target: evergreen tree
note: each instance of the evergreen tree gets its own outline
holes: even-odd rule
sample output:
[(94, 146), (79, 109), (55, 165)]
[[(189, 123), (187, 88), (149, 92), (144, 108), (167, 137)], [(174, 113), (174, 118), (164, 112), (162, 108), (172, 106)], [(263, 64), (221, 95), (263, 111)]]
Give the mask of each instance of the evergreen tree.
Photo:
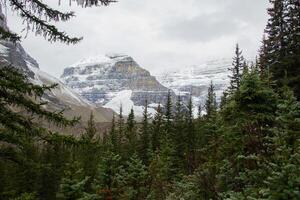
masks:
[(163, 113), (161, 107), (161, 105), (159, 104), (156, 111), (155, 115), (152, 122), (151, 132), (151, 141), (152, 151), (155, 152), (158, 150), (160, 150), (160, 148), (163, 130)]
[(141, 200), (146, 199), (148, 192), (149, 194), (148, 187), (149, 189), (148, 182), (148, 173), (145, 165), (144, 165), (142, 160), (138, 158), (138, 157), (135, 153), (126, 163), (126, 168), (121, 169), (117, 176), (117, 181), (119, 189), (120, 187), (119, 194), (119, 198), (117, 199), (130, 199)]
[(58, 192), (60, 183), (66, 166), (66, 164), (69, 160), (70, 156), (70, 147), (60, 142), (55, 142), (53, 143), (46, 143), (41, 151), (40, 156), (39, 155), (42, 165), (41, 169), (39, 171), (39, 176), (38, 185), (39, 185), (37, 194), (40, 199), (51, 200), (56, 198), (56, 193)]
[(181, 173), (185, 167), (184, 163), (185, 159), (186, 145), (185, 129), (184, 124), (185, 126), (184, 117), (183, 104), (181, 98), (179, 94), (176, 104), (175, 108), (174, 121), (174, 130), (171, 135), (171, 140), (174, 146), (175, 150), (173, 157), (174, 170), (175, 168), (177, 172), (177, 173)]
[(172, 101), (171, 91), (169, 89), (167, 96), (167, 101), (165, 107), (165, 114), (164, 116), (165, 120), (164, 118), (165, 124), (165, 131), (167, 135), (171, 133), (172, 131), (173, 112), (173, 108)]
[(168, 176), (169, 167), (168, 163), (163, 160), (160, 154), (156, 154), (150, 164), (149, 167), (150, 185), (150, 191), (148, 197), (150, 199), (156, 200), (157, 199), (165, 199), (169, 184), (168, 183), (168, 179), (167, 174)]
[(0, 151), (1, 164), (4, 162), (6, 166), (11, 166), (7, 173), (12, 172), (15, 167), (16, 171), (15, 173), (16, 181), (11, 177), (12, 182), (11, 186), (15, 184), (15, 193), (28, 192), (36, 192), (38, 189), (39, 168), (42, 168), (39, 158), (39, 149), (42, 143), (60, 143), (58, 142), (71, 143), (77, 143), (72, 137), (60, 135), (51, 132), (42, 125), (41, 121), (47, 122), (50, 124), (64, 127), (75, 124), (79, 119), (67, 120), (61, 113), (47, 111), (44, 107), (46, 103), (41, 99), (45, 91), (52, 89), (56, 85), (50, 86), (38, 86), (31, 83), (29, 81), (25, 76), (15, 69), (11, 67), (3, 67), (0, 71), (0, 144), (1, 142)]
[(202, 117), (202, 113), (203, 109), (201, 104), (198, 105), (197, 115), (197, 119), (200, 120)]
[(150, 116), (148, 112), (148, 103), (146, 99), (143, 114), (143, 118), (141, 132), (141, 141), (140, 156), (144, 164), (149, 164), (150, 154), (151, 153), (150, 132), (149, 130), (150, 128), (149, 120)]
[(75, 162), (76, 163), (69, 164), (68, 168), (65, 170), (65, 174), (61, 184), (60, 185), (60, 189), (58, 193), (57, 194), (57, 199), (66, 200), (82, 199), (87, 195), (84, 191), (85, 186), (89, 178), (90, 177), (84, 177), (82, 171), (83, 170), (79, 168), (79, 164)]
[(272, 74), (272, 79), (276, 82), (277, 90), (284, 85), (285, 75), (287, 73), (288, 81), (288, 85), (292, 88), (295, 93), (295, 95), (299, 100), (299, 62), (299, 55), (300, 37), (299, 35), (300, 31), (300, 27), (299, 2), (296, 0), (271, 0), (271, 7), (268, 11), (270, 17), (265, 31), (267, 35), (267, 40), (266, 38), (264, 50), (262, 54), (264, 61)]
[(136, 125), (135, 116), (134, 117), (134, 112), (133, 108), (132, 108), (128, 116), (126, 126), (126, 137), (128, 146), (127, 147), (128, 155), (133, 155), (135, 153), (135, 149), (137, 144)]
[(92, 112), (89, 119), (87, 123), (87, 127), (85, 128), (85, 132), (81, 137), (82, 144), (80, 148), (80, 152), (79, 154), (84, 177), (89, 177), (85, 185), (85, 191), (90, 192), (92, 192), (91, 184), (93, 182), (97, 172), (98, 160), (98, 155), (100, 151), (100, 141), (99, 137), (96, 136), (97, 131), (94, 119), (94, 116)]
[(121, 103), (118, 117), (118, 128), (117, 137), (117, 141), (118, 147), (117, 145), (117, 150), (120, 154), (120, 149), (121, 147), (124, 143), (125, 138), (124, 127), (124, 122), (123, 111), (123, 107)]
[(121, 157), (117, 154), (114, 153), (110, 151), (109, 151), (104, 154), (103, 158), (100, 163), (98, 172), (98, 176), (96, 180), (93, 185), (95, 189), (102, 199), (113, 199), (118, 197), (120, 190), (119, 192), (118, 181), (118, 175), (123, 168), (123, 166), (121, 162)]
[(268, 52), (267, 40), (266, 36), (264, 33), (262, 41), (262, 45), (259, 50), (259, 52), (258, 65), (261, 79), (270, 81), (269, 80), (270, 78), (270, 72), (269, 68), (270, 66), (267, 50)]
[(187, 105), (188, 110), (186, 118), (186, 123), (185, 121), (186, 127), (186, 136), (187, 142), (186, 140), (187, 146), (187, 154), (186, 152), (187, 158), (187, 170), (190, 175), (194, 170), (195, 168), (196, 146), (197, 138), (196, 136), (195, 127), (193, 119), (193, 107), (192, 96), (190, 96), (188, 106)]
[(294, 93), (298, 100), (300, 100), (300, 66), (299, 68), (300, 62), (300, 2), (296, 0), (288, 0), (287, 3), (287, 21), (286, 19), (288, 26), (287, 34), (288, 32), (287, 51), (287, 55), (285, 61), (287, 64), (288, 86), (289, 86), (293, 89)]
[(264, 188), (266, 192), (265, 196), (270, 199), (296, 199), (300, 198), (299, 180), (300, 172), (299, 166), (300, 164), (300, 146), (299, 142), (300, 136), (299, 137), (300, 129), (300, 103), (296, 101), (292, 91), (285, 85), (281, 99), (278, 106), (277, 117), (276, 121), (278, 126), (274, 130), (275, 135), (272, 139), (274, 147), (274, 153), (271, 158), (266, 165), (266, 173), (268, 174), (268, 178), (266, 179)]
[(242, 55), (242, 51), (240, 49), (238, 43), (236, 46), (235, 52), (235, 56), (233, 59), (232, 67), (228, 69), (230, 70), (232, 74), (229, 76), (230, 80), (230, 84), (229, 91), (231, 92), (238, 91), (239, 89), (242, 76), (243, 70), (245, 65), (245, 61)]
[[(222, 171), (223, 177), (221, 181), (225, 188), (234, 193), (234, 195), (230, 198), (241, 198), (239, 191), (246, 188), (246, 186), (253, 189), (252, 192), (256, 193), (260, 185), (261, 187), (267, 174), (262, 172), (262, 166), (258, 165), (267, 158), (271, 152), (271, 143), (269, 139), (272, 136), (271, 127), (274, 127), (275, 114), (276, 110), (277, 98), (274, 92), (260, 78), (256, 71), (251, 73), (243, 77), (239, 94), (235, 94), (233, 98), (223, 110), (223, 118), (225, 121), (223, 140), (223, 146), (220, 150), (225, 158)], [(250, 192), (243, 195), (250, 195)], [(236, 161), (232, 161), (231, 159), (236, 159)]]
[(215, 92), (215, 88), (212, 81), (211, 82), (209, 88), (208, 87), (208, 92), (205, 104), (206, 113), (206, 117), (209, 118), (216, 114), (217, 108), (216, 96)]
[(118, 137), (116, 127), (115, 116), (113, 113), (112, 123), (110, 131), (110, 139), (111, 147), (113, 152), (118, 152), (118, 149), (120, 144), (118, 142)]

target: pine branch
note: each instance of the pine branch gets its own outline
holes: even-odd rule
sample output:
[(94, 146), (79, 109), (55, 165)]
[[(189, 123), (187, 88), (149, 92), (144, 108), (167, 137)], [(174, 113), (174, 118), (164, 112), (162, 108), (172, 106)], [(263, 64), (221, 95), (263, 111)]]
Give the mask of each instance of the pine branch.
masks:
[(39, 17), (35, 16), (32, 12), (26, 9), (25, 5), (20, 2), (17, 0), (10, 0), (13, 10), (20, 11), (20, 15), (28, 24), (28, 29), (30, 28), (29, 24), (32, 24), (32, 30), (35, 30), (35, 33), (39, 35), (43, 35), (46, 39), (47, 37), (50, 42), (54, 42), (59, 41), (68, 44), (75, 44), (82, 40), (82, 38), (70, 37), (64, 32), (60, 31), (53, 25), (51, 25), (44, 20), (39, 19)]
[(0, 26), (0, 38), (1, 40), (5, 40), (7, 39), (12, 42), (15, 42), (20, 41), (20, 36), (19, 36), (16, 34), (8, 30), (7, 30)]

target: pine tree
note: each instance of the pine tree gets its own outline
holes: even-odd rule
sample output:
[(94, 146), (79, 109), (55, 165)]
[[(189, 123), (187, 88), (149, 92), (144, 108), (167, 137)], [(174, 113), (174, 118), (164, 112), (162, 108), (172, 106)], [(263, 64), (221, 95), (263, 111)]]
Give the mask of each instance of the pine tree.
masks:
[[(234, 95), (230, 102), (223, 110), (223, 120), (224, 120), (222, 141), (223, 145), (220, 150), (225, 158), (222, 169), (223, 177), (220, 184), (234, 193), (228, 197), (232, 198), (241, 198), (239, 191), (243, 190), (245, 196), (251, 196), (251, 193), (258, 193), (259, 187), (263, 185), (263, 179), (264, 181), (268, 173), (263, 173), (263, 168), (260, 164), (269, 156), (272, 150), (270, 139), (272, 136), (271, 128), (275, 126), (275, 116), (277, 101), (277, 96), (269, 86), (265, 82), (261, 80), (258, 73), (254, 71), (243, 77), (239, 93)], [(252, 192), (249, 192), (251, 187)], [(232, 161), (233, 158), (237, 160)]]
[(229, 76), (230, 80), (230, 84), (229, 91), (231, 92), (238, 91), (239, 89), (242, 76), (243, 70), (245, 65), (245, 61), (242, 55), (242, 51), (240, 49), (238, 43), (236, 46), (235, 52), (235, 56), (233, 59), (232, 67), (228, 69), (230, 70), (232, 74)]
[(212, 81), (211, 82), (211, 83), (208, 89), (208, 93), (205, 104), (206, 113), (206, 117), (209, 118), (216, 114), (217, 108), (216, 96), (215, 92), (215, 88)]
[(124, 143), (125, 138), (124, 127), (124, 122), (123, 111), (123, 107), (121, 103), (118, 117), (118, 124), (117, 122), (118, 126), (117, 139), (117, 145), (118, 143), (117, 149), (119, 153), (121, 148), (121, 147)]
[(298, 100), (300, 99), (300, 66), (299, 68), (300, 62), (300, 8), (300, 2), (297, 0), (288, 0), (287, 3), (287, 12), (288, 12), (286, 22), (288, 24), (288, 28), (287, 33), (288, 33), (287, 46), (287, 55), (285, 60), (287, 64), (288, 86), (289, 86), (293, 89), (294, 93)]
[(98, 160), (98, 154), (100, 151), (100, 139), (96, 137), (97, 130), (96, 127), (93, 113), (91, 113), (89, 119), (87, 123), (87, 127), (85, 128), (85, 132), (81, 137), (82, 144), (80, 148), (80, 159), (84, 177), (89, 177), (85, 185), (85, 191), (90, 192), (92, 192), (91, 184), (93, 182), (97, 172)]
[(84, 177), (82, 171), (83, 170), (79, 168), (79, 164), (75, 162), (76, 163), (69, 164), (68, 168), (64, 171), (65, 174), (60, 185), (60, 189), (58, 193), (57, 194), (57, 199), (66, 200), (71, 200), (84, 198), (87, 194), (84, 191), (85, 186), (89, 178), (90, 177)]
[(146, 167), (146, 165), (144, 165), (142, 160), (135, 154), (126, 162), (126, 168), (124, 168), (118, 173), (117, 178), (117, 183), (119, 188), (119, 198), (117, 199), (132, 199), (141, 200), (146, 199), (148, 192), (149, 194), (148, 187), (148, 173)]
[(167, 135), (171, 133), (172, 131), (173, 112), (173, 108), (172, 101), (171, 91), (169, 89), (167, 96), (167, 101), (165, 107), (165, 114), (164, 116), (165, 120), (164, 118), (165, 124), (164, 122), (165, 126), (165, 131)]
[(151, 141), (152, 151), (155, 152), (158, 150), (160, 150), (162, 137), (163, 129), (163, 113), (161, 107), (161, 105), (159, 104), (156, 111), (155, 115), (152, 122), (151, 131)]
[(37, 194), (40, 199), (51, 200), (56, 198), (56, 194), (59, 189), (59, 185), (61, 181), (66, 164), (70, 158), (70, 147), (60, 142), (56, 142), (54, 143), (46, 143), (40, 153), (39, 158), (42, 164), (42, 166), (39, 172), (38, 184), (39, 186)]
[(124, 167), (122, 164), (120, 155), (114, 153), (110, 151), (106, 152), (105, 153), (105, 154), (101, 160), (99, 166), (97, 181), (95, 181), (93, 185), (95, 189), (102, 199), (113, 199), (118, 197), (120, 190), (119, 192), (118, 183), (118, 174), (122, 171)]
[(220, 109), (222, 109), (227, 103), (229, 96), (229, 95), (228, 91), (225, 90), (222, 95), (221, 98), (220, 105)]
[[(27, 144), (22, 143), (28, 138), (38, 138), (51, 141), (51, 134), (48, 134), (40, 124), (33, 121), (31, 115), (37, 115), (39, 118), (44, 119), (55, 125), (62, 126), (74, 125), (78, 121), (78, 117), (71, 120), (64, 118), (61, 112), (57, 113), (51, 112), (44, 109), (43, 106), (47, 102), (38, 102), (41, 98), (45, 91), (49, 90), (55, 87), (57, 85), (49, 86), (37, 86), (30, 83), (26, 77), (18, 71), (10, 67), (5, 67), (0, 70), (0, 111), (0, 123), (2, 128), (0, 129), (1, 137), (1, 141), (20, 147)], [(8, 153), (5, 157), (4, 151), (2, 151), (1, 156), (8, 159), (14, 159), (14, 157), (10, 157)], [(27, 110), (29, 114), (20, 114), (19, 110), (23, 110), (21, 109)], [(35, 97), (37, 101), (31, 100)], [(12, 106), (16, 108), (12, 110)]]
[(149, 119), (150, 117), (148, 111), (148, 102), (146, 99), (143, 114), (142, 126), (141, 131), (141, 139), (140, 137), (141, 142), (140, 153), (140, 157), (145, 165), (149, 164), (150, 154), (151, 150), (150, 135), (150, 128)]
[(271, 157), (266, 164), (266, 173), (269, 175), (266, 179), (264, 188), (266, 192), (264, 195), (270, 199), (296, 199), (300, 198), (299, 180), (300, 172), (299, 166), (300, 164), (300, 154), (299, 143), (300, 139), (299, 135), (300, 131), (300, 104), (294, 96), (292, 91), (285, 85), (278, 107), (277, 116), (276, 123), (277, 121), (277, 126), (274, 130), (275, 135), (272, 139), (274, 147), (274, 151)]
[(196, 135), (195, 128), (193, 120), (193, 107), (192, 96), (190, 96), (189, 102), (187, 107), (188, 109), (187, 115), (185, 125), (186, 123), (186, 130), (187, 148), (187, 154), (186, 152), (187, 158), (187, 170), (190, 175), (194, 170), (195, 169), (196, 145), (197, 140)]
[(263, 36), (262, 43), (261, 41), (262, 45), (259, 50), (259, 52), (258, 65), (261, 79), (269, 81), (270, 77), (270, 71), (269, 69), (270, 65), (267, 50), (268, 50), (267, 41), (268, 43), (265, 33)]
[(119, 144), (118, 141), (118, 137), (116, 127), (115, 116), (113, 113), (112, 123), (110, 131), (110, 139), (111, 147), (113, 152), (117, 152), (118, 153)]
[(264, 48), (263, 56), (267, 66), (270, 70), (272, 79), (276, 84), (276, 88), (278, 89), (284, 85), (285, 73), (288, 77), (288, 85), (294, 90), (296, 98), (299, 98), (299, 56), (299, 51), (300, 41), (299, 37), (300, 29), (299, 1), (287, 0), (272, 0), (271, 3), (272, 7), (268, 11), (270, 17), (265, 31), (267, 35), (266, 44)]
[(178, 174), (182, 172), (184, 170), (185, 164), (184, 162), (185, 160), (186, 144), (185, 128), (184, 115), (183, 105), (180, 94), (178, 97), (175, 108), (174, 121), (174, 129), (171, 135), (171, 140), (174, 146), (175, 150), (174, 154), (172, 160), (173, 158), (174, 169), (178, 169), (176, 170)]
[(156, 154), (153, 158), (153, 159), (149, 165), (149, 174), (151, 183), (150, 184), (150, 191), (148, 197), (150, 199), (156, 200), (157, 199), (165, 199), (167, 191), (168, 191), (168, 180), (167, 176), (169, 169), (168, 163), (165, 163), (160, 154)]
[(128, 155), (133, 155), (135, 153), (135, 149), (137, 144), (136, 125), (135, 116), (134, 117), (134, 112), (133, 108), (132, 108), (128, 116), (126, 126), (126, 133), (127, 145), (128, 145), (126, 149), (127, 149), (128, 153)]
[(202, 113), (203, 109), (201, 104), (198, 105), (197, 115), (197, 119), (200, 120), (202, 117)]

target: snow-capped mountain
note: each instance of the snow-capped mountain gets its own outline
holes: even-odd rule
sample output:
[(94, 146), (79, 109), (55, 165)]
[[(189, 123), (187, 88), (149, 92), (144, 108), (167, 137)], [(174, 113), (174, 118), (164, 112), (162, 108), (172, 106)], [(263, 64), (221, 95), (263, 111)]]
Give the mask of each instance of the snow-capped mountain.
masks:
[(187, 67), (181, 68), (183, 69), (165, 71), (155, 74), (159, 82), (165, 86), (173, 90), (177, 95), (188, 96), (192, 94), (195, 106), (200, 103), (203, 104), (204, 101), (207, 94), (208, 87), (212, 81), (215, 87), (215, 91), (219, 101), (223, 91), (227, 88), (229, 81), (228, 77), (229, 73), (228, 69), (231, 65), (232, 61), (231, 59), (220, 59), (218, 60), (212, 60), (199, 65)]
[[(134, 108), (136, 116), (142, 116), (143, 107), (147, 99), (150, 113), (155, 113), (155, 110), (159, 103), (163, 104), (166, 100), (168, 91), (168, 88), (159, 83), (154, 76), (151, 76), (150, 72), (140, 67), (136, 61), (130, 56), (118, 54), (112, 54), (110, 55), (101, 55), (94, 57), (83, 59), (69, 67), (66, 67), (61, 77), (64, 82), (75, 91), (92, 102), (114, 110), (114, 111), (119, 112), (120, 106), (122, 105), (124, 116), (129, 113), (131, 108)], [(176, 95), (172, 93), (174, 97)]]

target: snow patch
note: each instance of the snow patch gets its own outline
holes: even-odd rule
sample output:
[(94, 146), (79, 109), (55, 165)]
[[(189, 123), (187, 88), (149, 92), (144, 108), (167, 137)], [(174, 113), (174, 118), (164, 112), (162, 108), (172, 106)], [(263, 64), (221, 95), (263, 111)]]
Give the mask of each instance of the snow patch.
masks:
[(116, 62), (121, 60), (129, 56), (121, 54), (119, 54), (113, 53), (115, 54), (113, 54), (99, 55), (86, 58), (84, 58), (75, 63), (76, 64), (71, 65), (71, 67), (83, 69), (88, 66), (99, 65), (99, 64), (104, 65), (109, 65), (111, 66), (115, 64)]
[[(134, 105), (134, 103), (131, 99), (132, 94), (132, 90), (122, 90), (122, 91), (112, 94), (109, 95), (114, 96), (110, 101), (103, 106), (103, 107), (112, 109), (113, 110), (117, 113), (119, 113), (121, 105), (122, 107), (123, 115), (126, 116), (128, 116), (132, 108), (133, 108), (135, 115), (136, 116), (141, 117), (143, 116), (144, 106), (138, 106)], [(153, 108), (148, 107), (148, 113), (153, 116), (156, 112), (157, 111)]]

